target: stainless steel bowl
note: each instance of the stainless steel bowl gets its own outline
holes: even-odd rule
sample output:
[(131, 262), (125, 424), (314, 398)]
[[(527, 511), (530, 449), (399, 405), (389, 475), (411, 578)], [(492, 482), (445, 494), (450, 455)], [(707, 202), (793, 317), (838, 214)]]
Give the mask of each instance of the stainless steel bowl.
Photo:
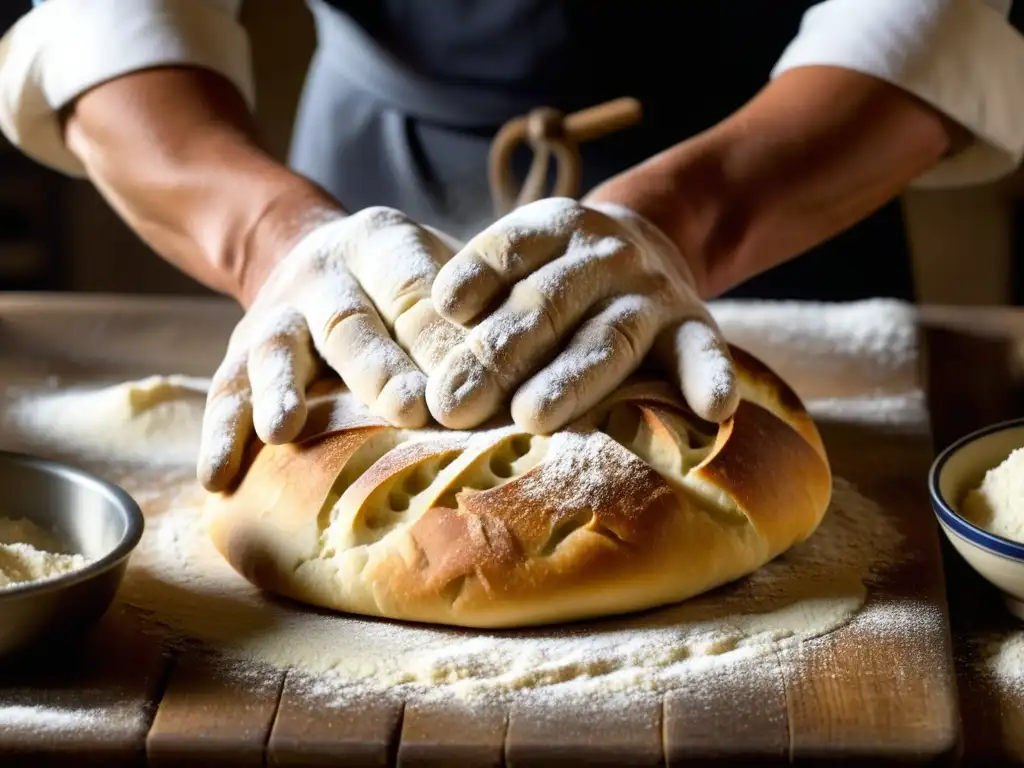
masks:
[(82, 554), (93, 561), (85, 568), (54, 579), (0, 590), (0, 657), (26, 649), (32, 644), (83, 629), (101, 617), (109, 607), (123, 579), (130, 555), (139, 542), (144, 528), (143, 515), (135, 501), (122, 489), (86, 472), (57, 462), (22, 454), (0, 451), (0, 517), (27, 518), (57, 536), (71, 552)]

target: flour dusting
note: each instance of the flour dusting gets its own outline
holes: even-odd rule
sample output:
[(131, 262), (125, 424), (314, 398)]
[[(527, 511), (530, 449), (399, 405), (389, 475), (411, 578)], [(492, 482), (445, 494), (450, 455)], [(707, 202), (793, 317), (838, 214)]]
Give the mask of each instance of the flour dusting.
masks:
[(70, 731), (96, 733), (98, 729), (102, 731), (106, 718), (106, 712), (53, 707), (16, 705), (4, 705), (0, 702), (0, 728), (17, 728), (21, 733), (44, 734), (57, 732), (65, 735)]
[(1007, 630), (995, 632), (987, 632), (973, 639), (973, 667), (985, 677), (989, 684), (1005, 691), (1019, 692), (1024, 689), (1024, 630)]
[(6, 416), (17, 430), (41, 448), (84, 458), (152, 465), (194, 463), (198, 452), (202, 420), (209, 380), (179, 375), (163, 376), (155, 375), (145, 379), (101, 387), (85, 386), (41, 392), (15, 400)]
[(911, 304), (893, 299), (879, 298), (847, 303), (784, 301), (749, 302), (738, 300), (720, 300), (709, 303), (711, 313), (728, 340), (752, 353), (778, 372), (805, 399), (901, 394), (920, 388), (919, 381), (915, 308)]
[(175, 489), (149, 518), (146, 537), (136, 554), (122, 591), (123, 601), (142, 609), (173, 636), (196, 639), (230, 659), (292, 670), (342, 695), (391, 692), (409, 696), (501, 697), (539, 689), (575, 695), (665, 691), (676, 687), (696, 672), (738, 659), (755, 658), (830, 632), (853, 619), (861, 609), (874, 574), (899, 558), (901, 535), (884, 512), (849, 483), (837, 477), (832, 505), (817, 532), (808, 540), (745, 579), (684, 603), (646, 613), (557, 627), (495, 632), (421, 626), (325, 612), (265, 596), (234, 572), (214, 548), (204, 528), (197, 487)]
[[(380, 692), (405, 698), (457, 697), (474, 702), (527, 697), (533, 702), (607, 702), (623, 696), (627, 705), (672, 689), (697, 695), (773, 666), (772, 657), (848, 625), (880, 635), (943, 631), (941, 608), (921, 602), (877, 599), (873, 587), (906, 555), (893, 510), (885, 510), (840, 475), (835, 478), (831, 507), (814, 536), (745, 578), (710, 593), (660, 610), (566, 626), (495, 632), (407, 624), (325, 612), (263, 594), (231, 569), (209, 541), (200, 511), (203, 493), (194, 479), (193, 451), (181, 465), (168, 467), (166, 445), (180, 427), (197, 444), (201, 409), (138, 431), (131, 417), (102, 421), (83, 409), (71, 420), (69, 405), (96, 405), (97, 389), (90, 400), (74, 399), (83, 390), (37, 396), (19, 404), (20, 424), (52, 447), (115, 462), (106, 466), (105, 475), (126, 488), (145, 508), (148, 526), (125, 579), (120, 600), (141, 609), (170, 641), (198, 640), (225, 662), (244, 670), (289, 669), (288, 685), (300, 685), (325, 706)], [(723, 302), (711, 309), (728, 337), (771, 365), (797, 388), (815, 418), (882, 426), (919, 423), (925, 405), (917, 384), (913, 326), (902, 303), (863, 302), (839, 308), (765, 303), (739, 309)], [(0, 705), (0, 726), (32, 714)], [(57, 708), (36, 713), (53, 724), (63, 715)], [(121, 424), (98, 437), (95, 424)], [(869, 391), (882, 397), (850, 397)]]

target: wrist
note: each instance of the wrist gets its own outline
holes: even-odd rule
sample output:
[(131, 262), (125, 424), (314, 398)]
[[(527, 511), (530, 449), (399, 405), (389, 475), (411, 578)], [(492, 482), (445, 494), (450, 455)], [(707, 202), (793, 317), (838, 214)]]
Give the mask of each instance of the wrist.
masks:
[(231, 294), (243, 307), (248, 308), (272, 271), (312, 229), (325, 222), (346, 215), (339, 204), (325, 191), (302, 177), (294, 176), (257, 205), (247, 218), (250, 222), (239, 242), (233, 248), (230, 263), (225, 265), (230, 274)]
[(158, 254), (200, 282), (248, 306), (274, 266), (308, 226), (312, 211), (340, 210), (327, 193), (281, 164), (263, 149), (243, 98), (226, 79), (207, 71), (190, 68), (156, 68), (113, 79), (79, 97), (65, 114), (65, 142), (86, 168), (89, 177), (123, 219)]
[(607, 181), (589, 193), (584, 200), (584, 204), (607, 204), (623, 206), (654, 226), (677, 250), (683, 262), (681, 267), (692, 274), (695, 287), (703, 299), (711, 298), (722, 289), (721, 265), (726, 263), (729, 250), (729, 224), (735, 225), (742, 219), (737, 214), (737, 200), (726, 195), (721, 153), (707, 135), (701, 135), (669, 149)]

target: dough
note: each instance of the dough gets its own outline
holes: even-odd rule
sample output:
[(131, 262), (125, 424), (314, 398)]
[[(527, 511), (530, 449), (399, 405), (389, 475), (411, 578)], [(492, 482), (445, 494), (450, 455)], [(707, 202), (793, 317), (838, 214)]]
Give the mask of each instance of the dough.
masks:
[(507, 424), (469, 432), (392, 429), (376, 419), (336, 382), (320, 382), (310, 392), (310, 417), (299, 443), (280, 446), (253, 445), (248, 470), (236, 489), (207, 497), (206, 517), (215, 547), (238, 572), (263, 589), (325, 608), (405, 620), (478, 627), (508, 627), (559, 622), (641, 610), (680, 601), (746, 575), (814, 533), (831, 497), (831, 470), (817, 430), (793, 391), (754, 357), (733, 346), (743, 400), (733, 418), (719, 427), (698, 421), (668, 383), (632, 380), (579, 420), (552, 436), (533, 436)]

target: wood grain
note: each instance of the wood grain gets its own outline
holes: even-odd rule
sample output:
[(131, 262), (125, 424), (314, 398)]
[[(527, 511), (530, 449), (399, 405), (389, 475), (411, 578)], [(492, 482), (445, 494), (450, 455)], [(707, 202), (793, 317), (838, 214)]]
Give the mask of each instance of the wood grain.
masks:
[(169, 662), (159, 642), (142, 632), (140, 623), (132, 612), (116, 604), (85, 636), (63, 638), (6, 661), (0, 668), (0, 763), (3, 767), (60, 765), (93, 766), (134, 766), (144, 759), (146, 735), (153, 716), (154, 704), (163, 687)]
[(276, 720), (267, 748), (268, 764), (278, 766), (308, 766), (343, 765), (356, 767), (392, 765), (395, 760), (403, 712), (403, 704), (370, 697), (340, 700), (334, 692), (319, 693), (296, 675), (289, 675), (285, 682)]
[[(14, 764), (7, 757), (79, 766), (84, 756), (101, 765), (127, 764), (144, 758), (147, 741), (151, 760), (158, 764), (370, 765), (635, 765), (724, 763), (863, 759), (870, 762), (948, 760), (956, 750), (957, 713), (936, 530), (923, 495), (923, 474), (931, 455), (927, 429), (894, 431), (847, 424), (824, 424), (822, 430), (838, 474), (858, 482), (867, 495), (904, 514), (914, 558), (874, 591), (872, 599), (884, 602), (917, 600), (939, 614), (939, 624), (919, 634), (900, 632), (886, 644), (853, 627), (790, 652), (744, 676), (735, 666), (717, 682), (706, 678), (642, 707), (591, 717), (578, 708), (553, 712), (525, 705), (509, 710), (474, 710), (366, 699), (340, 703), (332, 696), (318, 696), (291, 674), (258, 685), (238, 679), (192, 655), (182, 660), (169, 676), (160, 644), (124, 629), (115, 659), (93, 646), (80, 646), (78, 668), (71, 663), (57, 676), (35, 666), (18, 671), (17, 685), (0, 687), (0, 701), (42, 705), (71, 700), (98, 711), (113, 698), (134, 702), (141, 714), (123, 728), (87, 732), (68, 742), (0, 730), (0, 765)], [(71, 380), (101, 376), (133, 377), (162, 371), (209, 375), (218, 362), (237, 311), (225, 301), (20, 296), (0, 298), (0, 375), (18, 383), (53, 374)], [(983, 689), (961, 668), (966, 754), (1024, 759), (1024, 699)], [(952, 362), (939, 372), (959, 382), (934, 399), (946, 416), (955, 405), (959, 419), (947, 432), (964, 428), (963, 403), (980, 399), (985, 419), (995, 411), (990, 389)], [(990, 344), (970, 366), (1001, 358), (1008, 369), (1019, 363), (1024, 321), (1018, 335)], [(995, 340), (999, 318), (986, 314), (980, 335)], [(958, 656), (971, 634), (965, 622), (958, 631)], [(991, 737), (1000, 743), (983, 751), (978, 743)], [(111, 630), (106, 623), (95, 631), (102, 640)], [(1005, 409), (1013, 405), (1014, 392), (1006, 391)], [(974, 600), (984, 617), (985, 601)]]
[[(783, 673), (776, 657), (742, 661), (725, 669), (713, 669), (701, 675), (698, 683), (666, 694), (664, 702), (664, 743), (666, 762), (669, 767), (755, 762), (759, 765), (786, 764), (789, 760), (789, 742), (787, 702)], [(723, 731), (727, 727), (730, 736), (723, 738)], [(723, 713), (728, 713), (727, 720), (723, 722)]]
[(577, 706), (558, 710), (539, 704), (514, 706), (510, 712), (506, 744), (506, 764), (511, 768), (522, 766), (654, 766), (663, 764), (661, 726), (661, 702), (653, 702), (613, 710), (603, 709), (591, 712), (584, 701)]
[(149, 765), (156, 766), (202, 765), (207, 766), (263, 766), (264, 751), (279, 700), (284, 673), (277, 671), (243, 674), (195, 649), (184, 654), (174, 665), (168, 686), (161, 700), (146, 743)]
[(444, 702), (429, 703), (409, 702), (405, 708), (397, 760), (399, 768), (440, 768), (457, 764), (461, 768), (500, 768), (504, 763), (505, 737), (508, 725), (508, 713), (503, 707)]
[[(931, 462), (930, 435), (926, 423), (892, 430), (838, 422), (819, 424), (837, 475), (853, 483), (861, 494), (897, 514), (903, 560), (887, 570), (883, 580), (872, 587), (862, 615), (867, 623), (857, 621), (829, 635), (780, 654), (785, 679), (792, 757), (795, 762), (820, 760), (841, 753), (850, 764), (890, 758), (908, 764), (953, 760), (960, 746), (959, 715), (940, 548), (924, 482)], [(897, 627), (890, 612), (899, 606), (915, 606), (916, 617)]]

